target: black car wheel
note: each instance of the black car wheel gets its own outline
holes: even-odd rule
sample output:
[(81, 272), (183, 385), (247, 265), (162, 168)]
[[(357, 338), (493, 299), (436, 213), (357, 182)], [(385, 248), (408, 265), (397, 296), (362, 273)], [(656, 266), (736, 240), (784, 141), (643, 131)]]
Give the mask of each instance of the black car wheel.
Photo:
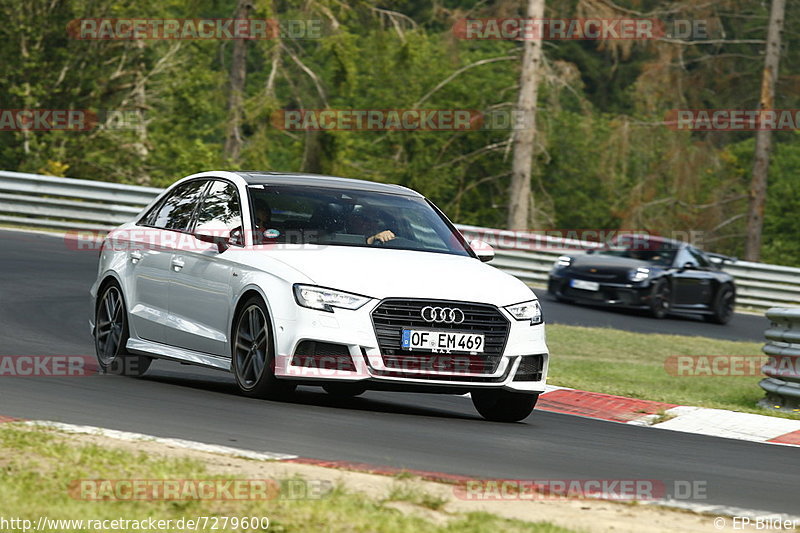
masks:
[(715, 299), (714, 306), (710, 315), (703, 315), (707, 321), (718, 324), (727, 324), (733, 316), (735, 307), (735, 295), (733, 290), (730, 286), (726, 285), (721, 287)]
[(268, 311), (263, 301), (257, 297), (251, 297), (242, 307), (236, 318), (233, 333), (232, 365), (237, 384), (242, 393), (247, 396), (268, 399), (277, 399), (290, 393), (297, 387), (293, 383), (277, 379), (274, 374), (275, 358)]
[(670, 310), (672, 297), (670, 283), (666, 280), (662, 279), (655, 283), (650, 296), (649, 309), (650, 315), (656, 318), (662, 318), (666, 316)]
[(115, 282), (110, 282), (102, 289), (100, 297), (97, 302), (95, 317), (95, 330), (94, 334), (96, 353), (100, 368), (107, 373), (137, 377), (144, 375), (150, 367), (152, 358), (130, 354), (126, 349), (126, 345), (129, 339), (129, 331), (128, 320), (125, 302), (119, 285)]
[(478, 390), (471, 393), (473, 404), (481, 416), (490, 421), (505, 422), (517, 422), (526, 418), (532, 413), (539, 397), (539, 393), (519, 393), (507, 391), (490, 391)]

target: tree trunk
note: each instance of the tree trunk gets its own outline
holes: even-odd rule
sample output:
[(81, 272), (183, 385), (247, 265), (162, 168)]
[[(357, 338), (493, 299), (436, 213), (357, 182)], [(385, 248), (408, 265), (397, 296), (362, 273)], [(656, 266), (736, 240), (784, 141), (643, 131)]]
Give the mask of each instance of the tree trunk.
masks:
[[(516, 109), (518, 116), (517, 129), (513, 133), (513, 155), (511, 183), (509, 193), (509, 204), (507, 225), (509, 229), (527, 229), (530, 222), (530, 215), (533, 202), (531, 196), (531, 171), (534, 148), (536, 108), (542, 56), (542, 45), (541, 34), (524, 41), (518, 102)], [(528, 0), (527, 18), (541, 20), (544, 16), (545, 0)]]
[[(771, 148), (771, 130), (757, 130), (756, 137), (755, 157), (751, 182), (747, 224), (747, 232), (745, 248), (745, 260), (757, 262), (760, 258), (764, 210), (766, 196), (768, 171)], [(775, 85), (778, 75), (778, 69), (780, 56), (781, 34), (784, 21), (785, 0), (772, 0), (770, 17), (768, 29), (765, 62), (762, 79), (760, 101), (760, 109), (765, 110), (774, 108)]]
[[(240, 153), (243, 143), (243, 138), (241, 130), (246, 74), (246, 65), (247, 39), (238, 39), (233, 41), (233, 51), (229, 82), (228, 116), (228, 124), (224, 149), (225, 155), (234, 162), (238, 162)], [(253, 0), (238, 0), (234, 19), (248, 19), (253, 9)]]

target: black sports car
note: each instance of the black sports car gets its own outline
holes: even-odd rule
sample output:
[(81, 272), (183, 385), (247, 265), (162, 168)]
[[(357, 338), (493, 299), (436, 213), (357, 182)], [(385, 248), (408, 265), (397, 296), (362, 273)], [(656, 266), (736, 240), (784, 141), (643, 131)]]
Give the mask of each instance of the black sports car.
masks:
[[(640, 309), (647, 310), (653, 317), (660, 318), (671, 312), (700, 314), (709, 322), (724, 324), (730, 320), (734, 312), (736, 290), (733, 277), (720, 269), (705, 253), (687, 243), (651, 236), (623, 236), (609, 246), (588, 251), (584, 254), (566, 255), (559, 257), (549, 276), (548, 292), (560, 301)], [(727, 261), (734, 259), (717, 256)]]

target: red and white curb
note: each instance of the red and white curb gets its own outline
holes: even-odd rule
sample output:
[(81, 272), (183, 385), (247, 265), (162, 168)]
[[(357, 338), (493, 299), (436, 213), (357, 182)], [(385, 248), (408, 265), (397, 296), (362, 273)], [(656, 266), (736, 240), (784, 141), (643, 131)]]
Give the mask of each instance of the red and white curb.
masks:
[(590, 418), (683, 432), (773, 444), (800, 446), (800, 421), (762, 415), (650, 401), (566, 388), (549, 387), (540, 397), (535, 409), (545, 411), (575, 415)]

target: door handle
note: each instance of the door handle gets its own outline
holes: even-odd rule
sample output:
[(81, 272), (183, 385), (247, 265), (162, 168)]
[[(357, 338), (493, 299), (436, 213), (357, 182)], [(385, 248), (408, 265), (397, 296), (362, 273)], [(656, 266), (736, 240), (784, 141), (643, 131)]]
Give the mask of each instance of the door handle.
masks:
[(179, 271), (184, 267), (185, 263), (183, 259), (179, 257), (174, 257), (171, 262), (174, 271)]
[(135, 250), (130, 253), (130, 258), (132, 263), (138, 263), (143, 257), (143, 255), (141, 251)]

